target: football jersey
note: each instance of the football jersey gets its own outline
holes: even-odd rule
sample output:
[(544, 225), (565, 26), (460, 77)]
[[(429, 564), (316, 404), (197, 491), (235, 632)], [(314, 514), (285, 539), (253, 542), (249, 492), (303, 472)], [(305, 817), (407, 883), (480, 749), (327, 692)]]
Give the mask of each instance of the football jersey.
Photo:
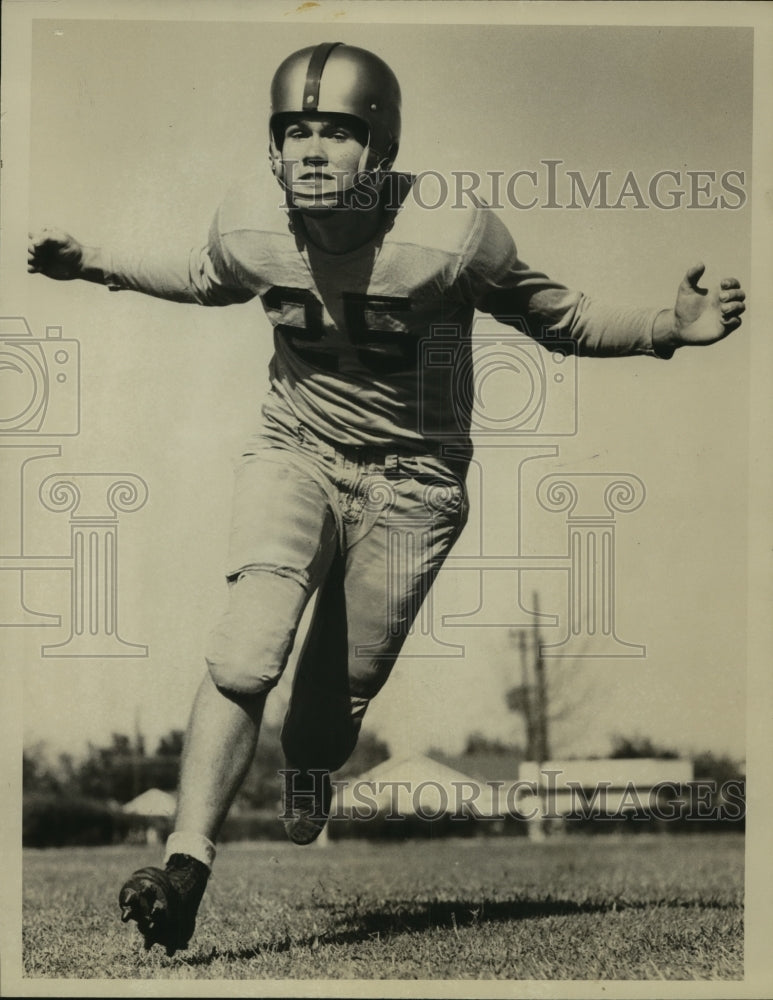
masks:
[(277, 183), (268, 172), (243, 181), (228, 194), (215, 215), (206, 247), (192, 252), (186, 268), (141, 258), (109, 261), (105, 280), (112, 289), (131, 288), (172, 299), (220, 306), (259, 297), (274, 331), (274, 353), (270, 367), (271, 386), (298, 419), (324, 437), (344, 445), (436, 449), (439, 443), (468, 443), (474, 390), (472, 338), (474, 312), (477, 308), (549, 349), (596, 355), (654, 354), (651, 332), (658, 309), (610, 309), (530, 268), (519, 259), (512, 237), (493, 209), (480, 205), (424, 207), (413, 195), (411, 175), (394, 173), (387, 178), (388, 200), (382, 227), (371, 240), (349, 252), (331, 255), (307, 240), (300, 213), (287, 209)]

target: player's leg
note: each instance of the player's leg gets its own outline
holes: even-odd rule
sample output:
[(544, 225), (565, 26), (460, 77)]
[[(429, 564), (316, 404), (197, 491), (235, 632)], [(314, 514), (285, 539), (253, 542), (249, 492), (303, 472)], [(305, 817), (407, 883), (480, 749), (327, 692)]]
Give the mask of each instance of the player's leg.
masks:
[[(245, 570), (230, 587), (228, 608), (211, 636), (207, 652), (208, 672), (200, 686), (187, 732), (181, 770), (177, 816), (171, 846), (179, 846), (184, 833), (215, 840), (232, 801), (254, 756), (266, 697), (279, 680), (291, 650), (296, 630), (309, 596), (309, 588), (287, 574), (287, 566)], [(308, 570), (313, 582), (326, 566), (333, 545), (317, 543), (318, 556)]]
[(285, 823), (289, 836), (297, 843), (310, 843), (323, 829), (330, 800), (328, 773), (341, 767), (353, 752), (367, 707), (386, 681), (432, 583), (465, 523), (467, 510), (463, 480), (434, 458), (401, 460), (400, 474), (390, 481), (376, 475), (370, 482), (360, 524), (347, 526), (351, 541), (345, 557), (338, 557), (320, 592), (311, 627), (297, 667), (292, 697), (283, 729), (283, 742), (288, 770), (285, 782)]
[(315, 840), (325, 825), (331, 799), (330, 773), (349, 757), (356, 743), (359, 726), (353, 725), (348, 676), (349, 647), (345, 582), (345, 559), (339, 550), (318, 594), (313, 616), (297, 663), (292, 693), (282, 732), (282, 739), (285, 761), (282, 796), (283, 806), (282, 817), (288, 837), (297, 844), (307, 844)]
[(286, 663), (305, 604), (327, 571), (337, 544), (337, 531), (327, 495), (310, 473), (308, 464), (297, 456), (269, 452), (242, 463), (236, 478), (232, 559), (242, 570), (231, 577), (227, 610), (212, 635), (207, 652), (209, 675), (199, 689), (189, 725), (180, 782), (178, 813), (174, 831), (167, 844), (167, 869), (142, 869), (126, 882), (119, 896), (123, 919), (135, 919), (148, 947), (156, 942), (166, 945), (168, 954), (185, 947), (194, 927), (196, 913), (214, 857), (214, 841), (254, 753), (266, 696), (278, 681)]

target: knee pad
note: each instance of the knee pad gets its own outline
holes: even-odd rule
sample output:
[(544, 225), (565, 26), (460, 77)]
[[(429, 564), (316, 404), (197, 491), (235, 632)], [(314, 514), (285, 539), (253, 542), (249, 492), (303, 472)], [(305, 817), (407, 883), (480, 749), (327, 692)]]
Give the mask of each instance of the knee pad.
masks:
[(251, 634), (241, 634), (230, 627), (231, 623), (222, 623), (211, 634), (206, 653), (206, 662), (211, 676), (217, 686), (236, 693), (253, 695), (269, 691), (278, 683), (284, 669), (294, 638), (294, 632), (283, 636), (269, 635), (260, 628), (260, 623), (253, 624)]
[[(213, 680), (217, 686), (236, 693), (253, 695), (268, 691), (278, 683), (292, 648), (302, 607), (298, 584), (283, 579), (284, 589), (275, 573), (247, 574), (232, 585), (227, 609), (217, 626), (211, 632), (205, 653), (206, 662)], [(284, 591), (288, 584), (293, 588), (292, 601)]]

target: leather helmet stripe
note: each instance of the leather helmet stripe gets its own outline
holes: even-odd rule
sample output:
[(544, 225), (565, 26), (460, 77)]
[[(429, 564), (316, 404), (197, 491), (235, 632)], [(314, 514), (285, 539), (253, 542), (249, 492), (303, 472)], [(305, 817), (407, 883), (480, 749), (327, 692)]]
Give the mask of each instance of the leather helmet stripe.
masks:
[(303, 109), (309, 111), (317, 111), (319, 103), (319, 92), (324, 66), (332, 49), (341, 44), (339, 41), (332, 43), (321, 43), (314, 50), (309, 61), (303, 93)]

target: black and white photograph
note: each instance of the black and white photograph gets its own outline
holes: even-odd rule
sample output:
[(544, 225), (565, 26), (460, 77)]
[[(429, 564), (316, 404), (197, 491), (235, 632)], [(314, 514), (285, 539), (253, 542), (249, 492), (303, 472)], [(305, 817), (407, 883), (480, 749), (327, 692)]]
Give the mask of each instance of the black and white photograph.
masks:
[(769, 341), (771, 140), (763, 96), (770, 91), (773, 12), (769, 4), (392, 3), (66, 0), (4, 5), (0, 286), (0, 648), (2, 652), (6, 911), (1, 919), (2, 996), (772, 996), (770, 858), (771, 347)]

